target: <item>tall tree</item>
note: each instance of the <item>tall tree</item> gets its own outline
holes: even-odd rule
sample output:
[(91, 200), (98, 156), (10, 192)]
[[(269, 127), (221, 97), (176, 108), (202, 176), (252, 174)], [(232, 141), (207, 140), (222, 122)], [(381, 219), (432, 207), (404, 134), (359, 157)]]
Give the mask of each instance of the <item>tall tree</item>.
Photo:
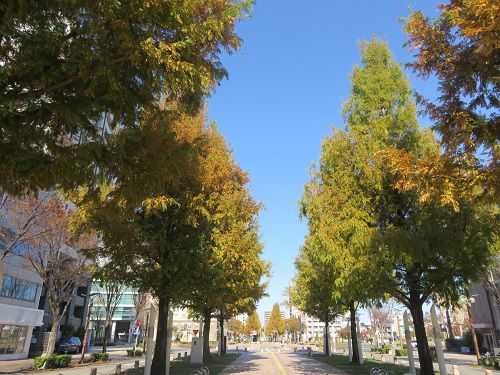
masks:
[(265, 327), (266, 335), (270, 336), (273, 341), (277, 341), (278, 337), (282, 335), (285, 331), (285, 325), (283, 317), (282, 319), (279, 303), (274, 303), (269, 320), (267, 326)]
[(91, 179), (96, 169), (105, 174), (113, 149), (108, 147), (108, 133), (114, 129), (134, 127), (146, 113), (159, 107), (159, 96), (170, 105), (174, 103), (191, 113), (199, 108), (203, 98), (227, 74), (219, 59), (223, 51), (230, 53), (238, 48), (241, 42), (235, 31), (235, 24), (250, 11), (251, 1), (226, 0), (182, 1), (164, 0), (146, 3), (136, 0), (124, 2), (84, 1), (41, 2), (35, 1), (11, 1), (1, 5), (0, 28), (3, 37), (0, 46), (1, 77), (0, 82), (0, 187), (16, 195), (26, 189), (49, 188), (57, 184), (73, 187)]
[[(228, 317), (249, 311), (254, 308), (256, 303), (265, 293), (266, 283), (261, 280), (268, 274), (269, 264), (261, 259), (262, 245), (259, 239), (257, 217), (261, 207), (251, 196), (247, 188), (248, 177), (235, 162), (224, 140), (213, 128), (212, 140), (213, 144), (212, 159), (214, 182), (210, 189), (206, 189), (206, 211), (208, 222), (203, 250), (200, 254), (199, 262), (203, 265), (204, 271), (198, 282), (198, 287), (193, 289), (188, 306), (204, 317), (205, 324), (204, 335), (204, 360), (208, 362), (210, 355), (209, 341), (210, 319), (213, 315), (218, 317), (220, 328), (220, 344), (224, 343), (224, 333), (223, 326)], [(224, 355), (224, 349), (222, 345), (220, 352)], [(219, 162), (213, 162), (216, 156)]]
[(250, 314), (249, 312), (247, 319), (245, 329), (246, 329), (246, 333), (250, 334), (253, 331), (255, 331), (257, 336), (260, 336), (262, 328), (259, 317), (256, 310), (254, 309)]
[(292, 336), (292, 341), (295, 343), (299, 342), (298, 341), (298, 336), (301, 330), (301, 320), (296, 317), (293, 316), (285, 320), (285, 328), (288, 333)]
[[(183, 116), (179, 119), (168, 112), (153, 113), (135, 129), (122, 131), (113, 140), (113, 148), (120, 150), (120, 158), (115, 161), (115, 180), (90, 194), (86, 191), (74, 193), (80, 211), (73, 224), (82, 229), (93, 228), (101, 233), (104, 246), (93, 249), (90, 256), (107, 258), (109, 262), (104, 267), (109, 278), (133, 284), (159, 298), (158, 335), (151, 372), (161, 374), (165, 368), (165, 351), (167, 339), (167, 317), (170, 304), (183, 304), (193, 300), (193, 291), (199, 290), (200, 282), (213, 273), (218, 276), (214, 283), (219, 289), (227, 278), (238, 288), (247, 287), (246, 293), (261, 289), (260, 278), (268, 266), (260, 260), (261, 246), (256, 235), (254, 216), (259, 209), (242, 186), (246, 181), (246, 176), (230, 158), (230, 152), (214, 126), (206, 126), (203, 112), (195, 117)], [(222, 246), (217, 242), (216, 229), (221, 233), (227, 232), (226, 227), (215, 225), (230, 219), (225, 210), (213, 210), (225, 201), (223, 193), (225, 185), (241, 186), (232, 190), (243, 199), (230, 202), (242, 211), (229, 211), (246, 219), (237, 221), (238, 225), (227, 225), (232, 231), (231, 241)], [(225, 271), (224, 255), (231, 255), (227, 263), (234, 267), (231, 280)], [(208, 262), (216, 253), (220, 259), (213, 263)], [(252, 279), (252, 288), (244, 283)], [(238, 269), (239, 264), (248, 274)], [(244, 259), (254, 261), (246, 264)], [(236, 245), (231, 253), (231, 244)], [(239, 242), (234, 239), (239, 235)]]
[[(339, 301), (338, 293), (338, 289), (335, 285), (337, 278), (335, 267), (325, 259), (327, 253), (326, 249), (322, 248), (320, 242), (311, 237), (306, 238), (306, 243), (302, 248), (298, 257), (296, 258), (295, 263), (297, 270), (297, 274), (294, 280), (294, 286), (291, 291), (291, 301), (296, 304), (300, 310), (321, 320), (325, 325), (327, 338), (329, 335), (329, 327), (336, 317), (342, 313), (345, 308)], [(330, 356), (329, 340), (326, 340), (325, 354)]]

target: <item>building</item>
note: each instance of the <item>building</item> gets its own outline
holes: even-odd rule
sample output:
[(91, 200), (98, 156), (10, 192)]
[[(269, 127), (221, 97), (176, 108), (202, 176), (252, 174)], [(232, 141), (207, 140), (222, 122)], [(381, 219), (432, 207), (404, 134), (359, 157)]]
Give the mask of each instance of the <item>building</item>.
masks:
[[(194, 320), (190, 317), (188, 309), (182, 308), (178, 308), (173, 311), (173, 332), (174, 330), (173, 339), (177, 338), (180, 342), (191, 342), (194, 335), (194, 330), (199, 331), (202, 327), (199, 322)], [(209, 341), (217, 341), (218, 337), (218, 324), (217, 319), (213, 318), (211, 319)]]
[[(105, 306), (107, 303), (108, 298), (110, 298), (110, 310), (114, 310), (111, 321), (111, 328), (109, 342), (116, 342), (129, 343), (133, 339), (129, 333), (133, 322), (136, 318), (136, 309), (134, 300), (138, 294), (136, 289), (123, 285), (117, 286), (117, 290), (104, 286), (99, 280), (94, 280), (91, 285), (92, 306), (91, 315), (92, 326), (91, 331), (91, 343), (103, 341), (106, 310)], [(108, 296), (108, 292), (115, 294), (115, 297)]]
[[(480, 333), (484, 338), (482, 343), (479, 343), (481, 349), (482, 347), (486, 348), (489, 352), (493, 353), (494, 348), (500, 348), (500, 306), (496, 304), (496, 303), (490, 292), (481, 284), (473, 284), (470, 289), (470, 293), (473, 297), (473, 301), (470, 306), (471, 315), (476, 331)], [(496, 274), (497, 275), (492, 275), (497, 289), (500, 288), (500, 275)]]
[[(270, 317), (272, 313), (271, 311), (266, 311), (264, 314), (264, 327), (267, 327)], [(287, 319), (286, 314), (285, 312), (280, 310), (281, 315), (282, 319)]]
[[(0, 360), (11, 359), (20, 359), (27, 358), (34, 328), (41, 325), (43, 320), (43, 311), (38, 309), (39, 302), (42, 289), (42, 280), (22, 256), (24, 250), (22, 244), (18, 244), (0, 263)], [(7, 227), (0, 228), (4, 235), (9, 235)], [(5, 243), (0, 241), (0, 249), (5, 248)]]

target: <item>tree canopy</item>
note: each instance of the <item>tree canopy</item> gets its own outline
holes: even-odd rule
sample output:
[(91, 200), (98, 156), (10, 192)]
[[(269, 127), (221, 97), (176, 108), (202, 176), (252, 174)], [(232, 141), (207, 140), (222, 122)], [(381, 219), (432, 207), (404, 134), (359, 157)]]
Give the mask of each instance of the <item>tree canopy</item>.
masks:
[(475, 204), (473, 200), (461, 199), (459, 211), (452, 205), (441, 205), (432, 196), (427, 199), (420, 199), (422, 193), (415, 188), (398, 189), (401, 179), (387, 156), (395, 150), (412, 156), (406, 162), (414, 165), (429, 155), (440, 155), (438, 145), (429, 131), (419, 129), (416, 117), (416, 108), (410, 85), (400, 67), (393, 59), (386, 44), (375, 39), (368, 43), (361, 43), (362, 66), (356, 66), (351, 76), (352, 85), (351, 94), (344, 106), (345, 131), (337, 131), (323, 142), (320, 164), (312, 170), (312, 180), (306, 187), (301, 209), (308, 221), (309, 233), (305, 249), (313, 237), (322, 263), (329, 259), (337, 270), (334, 283), (343, 296), (362, 302), (388, 294), (407, 306), (413, 315), (422, 372), (432, 374), (432, 365), (423, 320), (422, 304), (428, 299), (441, 293), (456, 298), (465, 291), (470, 282), (477, 279), (494, 257), (494, 226), (487, 224), (497, 221), (496, 208)]
[(2, 40), (0, 47), (0, 175), (1, 187), (14, 194), (24, 191), (49, 188), (56, 184), (73, 188), (92, 178), (97, 167), (100, 173), (106, 173), (112, 148), (108, 147), (109, 138), (114, 129), (132, 128), (142, 121), (149, 111), (154, 111), (164, 103), (178, 107), (184, 112), (195, 113), (215, 84), (227, 75), (219, 59), (222, 52), (231, 52), (237, 49), (241, 42), (235, 31), (235, 24), (250, 11), (251, 1), (226, 0), (186, 1), (161, 0), (153, 2), (135, 1), (60, 1), (56, 2), (12, 1), (3, 4), (0, 25)]
[[(406, 21), (405, 28), (408, 38), (405, 44), (414, 55), (414, 60), (407, 65), (422, 78), (436, 77), (438, 84), (439, 99), (433, 101), (419, 96), (420, 102), (434, 123), (434, 128), (441, 136), (441, 140), (446, 152), (438, 157), (433, 155), (423, 159), (416, 165), (399, 166), (399, 170), (406, 170), (401, 179), (412, 185), (421, 185), (423, 198), (427, 199), (429, 194), (438, 196), (441, 203), (457, 205), (461, 197), (465, 196), (470, 199), (469, 193), (476, 188), (480, 187), (483, 197), (498, 202), (498, 190), (500, 175), (498, 171), (500, 129), (499, 125), (498, 76), (499, 47), (498, 38), (499, 21), (497, 16), (500, 10), (498, 2), (494, 0), (469, 1), (465, 0), (452, 0), (441, 6), (441, 14), (435, 19), (428, 18), (420, 11), (413, 12)], [(405, 156), (395, 157), (395, 164), (405, 160)]]

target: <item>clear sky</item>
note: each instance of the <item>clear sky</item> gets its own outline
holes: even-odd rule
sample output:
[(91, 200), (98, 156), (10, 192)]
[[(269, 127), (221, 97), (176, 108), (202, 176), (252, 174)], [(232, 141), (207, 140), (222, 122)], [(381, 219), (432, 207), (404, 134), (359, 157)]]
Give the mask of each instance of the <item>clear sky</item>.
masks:
[[(258, 310), (262, 320), (264, 311), (271, 310), (273, 303), (284, 301), (283, 293), (294, 273), (294, 258), (303, 242), (306, 229), (299, 219), (297, 203), (308, 180), (310, 165), (319, 158), (321, 139), (330, 132), (330, 126), (342, 127), (341, 104), (348, 98), (350, 86), (349, 77), (353, 65), (360, 60), (358, 42), (375, 35), (388, 42), (396, 60), (403, 63), (411, 59), (409, 51), (403, 47), (405, 36), (400, 18), (408, 15), (410, 8), (423, 10), (427, 16), (437, 16), (439, 0), (359, 0), (351, 1), (329, 0), (258, 0), (251, 19), (240, 24), (238, 30), (244, 41), (242, 49), (232, 56), (222, 59), (229, 72), (229, 79), (222, 82), (209, 102), (209, 113), (234, 150), (235, 157), (242, 167), (250, 173), (252, 193), (266, 206), (260, 218), (262, 240), (265, 246), (264, 257), (272, 263), (272, 277), (268, 291), (270, 296), (259, 303)], [(434, 97), (435, 84), (417, 79), (409, 72), (414, 89), (427, 96)], [(423, 118), (422, 125), (430, 125)]]

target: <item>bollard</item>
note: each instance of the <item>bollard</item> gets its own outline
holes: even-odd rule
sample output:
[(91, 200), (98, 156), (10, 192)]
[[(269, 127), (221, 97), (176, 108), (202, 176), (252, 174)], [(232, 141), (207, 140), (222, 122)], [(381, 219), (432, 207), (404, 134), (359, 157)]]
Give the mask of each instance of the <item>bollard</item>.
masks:
[(177, 358), (180, 359), (181, 359), (182, 354), (179, 352)]
[(311, 351), (309, 348), (308, 352), (308, 356), (311, 357)]
[(460, 375), (459, 369), (457, 365), (453, 365), (452, 368), (452, 375)]
[(91, 368), (90, 375), (97, 375), (97, 368)]
[(240, 350), (239, 349), (237, 345), (236, 347), (236, 351)]
[(245, 347), (245, 352), (247, 352), (247, 347)]
[(184, 352), (184, 358), (188, 357), (187, 356), (187, 352)]
[(115, 373), (116, 375), (121, 374), (121, 364), (117, 364), (115, 369)]
[(236, 351), (236, 352), (239, 357), (240, 353), (238, 348), (237, 346)]
[(139, 368), (139, 360), (135, 360), (134, 364), (134, 368)]
[(397, 358), (395, 355), (393, 359), (394, 360), (394, 364), (397, 365), (398, 363)]

